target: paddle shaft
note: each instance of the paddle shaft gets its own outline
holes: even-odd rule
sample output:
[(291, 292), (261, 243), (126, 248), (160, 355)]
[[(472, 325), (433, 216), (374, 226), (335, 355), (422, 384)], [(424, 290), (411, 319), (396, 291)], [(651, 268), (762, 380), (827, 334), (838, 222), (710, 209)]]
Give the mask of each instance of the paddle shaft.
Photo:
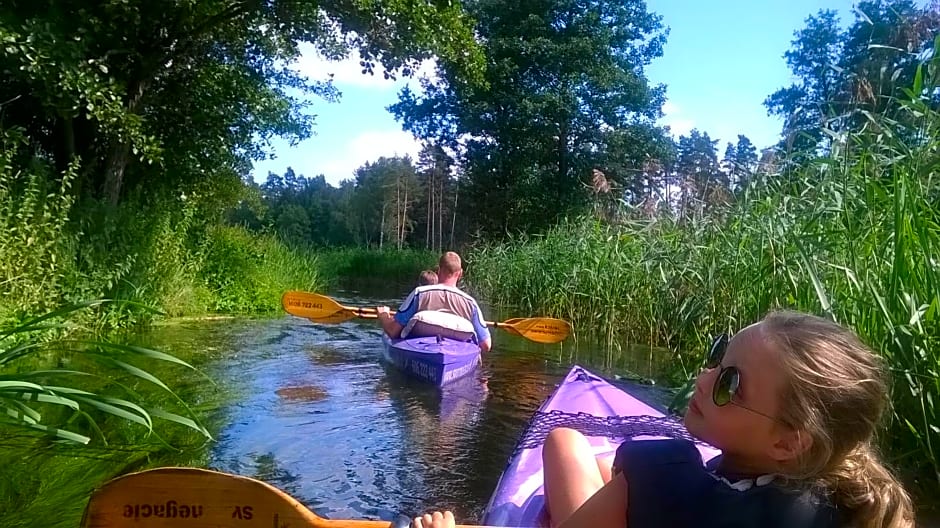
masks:
[[(343, 310), (349, 311), (359, 317), (368, 319), (377, 317), (378, 313), (376, 308), (364, 307), (349, 307), (343, 306)], [(506, 322), (483, 321), (484, 324), (491, 327), (504, 329), (513, 327), (513, 323), (523, 320), (521, 318), (516, 318)], [(393, 316), (398, 313), (395, 311), (388, 311), (389, 315)]]
[[(339, 309), (363, 318), (372, 318), (371, 315), (377, 315), (378, 311), (377, 308), (369, 307), (357, 307), (341, 305), (337, 305)], [(482, 321), (484, 324), (495, 328), (504, 328), (511, 327), (513, 322), (517, 322), (522, 320), (522, 318), (515, 318), (505, 322)], [(388, 311), (391, 316), (396, 315), (397, 311)]]
[[(354, 317), (377, 318), (377, 309), (373, 308), (344, 306), (333, 299), (323, 295), (298, 291), (287, 291), (282, 297), (282, 305), (287, 312), (293, 315), (306, 318), (319, 323), (339, 323)], [(516, 318), (501, 322), (483, 321), (485, 325), (496, 328), (501, 328), (532, 341), (542, 343), (558, 343), (567, 338), (571, 330), (570, 324), (564, 320), (544, 317)], [(393, 315), (397, 312), (388, 312)]]

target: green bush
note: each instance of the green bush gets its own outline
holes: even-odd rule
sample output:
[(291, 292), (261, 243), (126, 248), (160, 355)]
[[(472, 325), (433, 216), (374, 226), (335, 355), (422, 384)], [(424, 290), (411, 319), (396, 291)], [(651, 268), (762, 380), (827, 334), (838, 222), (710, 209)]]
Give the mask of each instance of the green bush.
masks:
[(241, 227), (219, 226), (210, 229), (202, 251), (204, 255), (200, 275), (205, 282), (213, 299), (212, 310), (220, 312), (236, 312), (249, 313), (268, 312), (280, 308), (280, 296), (287, 289), (316, 290), (321, 288), (316, 259), (311, 254), (287, 247), (273, 236), (253, 234)]
[(401, 283), (410, 283), (416, 281), (419, 271), (426, 269), (433, 269), (437, 264), (439, 254), (428, 250), (412, 249), (387, 249), (381, 250), (361, 248), (345, 248), (324, 251), (320, 252), (319, 265), (322, 274), (333, 282), (341, 278), (348, 279), (373, 279)]

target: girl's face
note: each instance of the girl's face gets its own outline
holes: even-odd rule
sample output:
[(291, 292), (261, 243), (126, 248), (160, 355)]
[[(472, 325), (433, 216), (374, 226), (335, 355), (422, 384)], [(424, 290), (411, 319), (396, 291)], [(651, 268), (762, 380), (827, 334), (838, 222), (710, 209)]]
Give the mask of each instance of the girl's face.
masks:
[[(731, 339), (719, 364), (713, 368), (707, 368), (698, 376), (694, 392), (684, 419), (686, 427), (692, 435), (722, 450), (726, 459), (731, 459), (743, 471), (770, 472), (793, 456), (792, 430), (775, 418), (779, 415), (779, 396), (783, 391), (786, 380), (777, 354), (763, 334), (760, 323), (745, 328)], [(722, 371), (732, 366), (738, 373), (738, 383), (728, 403), (719, 407), (713, 398), (716, 382)]]

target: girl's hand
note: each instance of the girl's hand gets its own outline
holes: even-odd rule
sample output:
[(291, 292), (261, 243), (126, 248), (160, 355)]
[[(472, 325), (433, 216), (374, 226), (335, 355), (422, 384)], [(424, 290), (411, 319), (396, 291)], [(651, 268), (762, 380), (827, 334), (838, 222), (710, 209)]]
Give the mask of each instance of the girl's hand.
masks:
[(414, 518), (412, 524), (412, 528), (455, 528), (455, 520), (452, 512), (448, 511), (442, 512), (437, 511), (432, 514), (426, 514), (422, 516)]

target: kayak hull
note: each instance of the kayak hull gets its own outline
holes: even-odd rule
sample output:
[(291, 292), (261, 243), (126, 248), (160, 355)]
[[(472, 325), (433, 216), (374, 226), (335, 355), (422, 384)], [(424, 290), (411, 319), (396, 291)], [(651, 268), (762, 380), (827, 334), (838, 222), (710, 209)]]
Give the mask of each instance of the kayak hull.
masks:
[(447, 385), (474, 373), (481, 363), (480, 348), (474, 343), (460, 341), (448, 338), (424, 337), (401, 339), (392, 339), (384, 336), (383, 358), (409, 377), (430, 383), (440, 387)]
[[(489, 526), (528, 527), (548, 526), (548, 519), (544, 511), (544, 499), (542, 461), (542, 445), (547, 434), (555, 427), (571, 427), (585, 434), (596, 457), (612, 460), (617, 448), (625, 439), (644, 440), (659, 438), (690, 438), (683, 425), (579, 366), (574, 366), (553, 394), (544, 402), (528, 425), (513, 454), (485, 510), (482, 524)], [(705, 444), (697, 443), (697, 447), (706, 461), (717, 455), (719, 451)]]

